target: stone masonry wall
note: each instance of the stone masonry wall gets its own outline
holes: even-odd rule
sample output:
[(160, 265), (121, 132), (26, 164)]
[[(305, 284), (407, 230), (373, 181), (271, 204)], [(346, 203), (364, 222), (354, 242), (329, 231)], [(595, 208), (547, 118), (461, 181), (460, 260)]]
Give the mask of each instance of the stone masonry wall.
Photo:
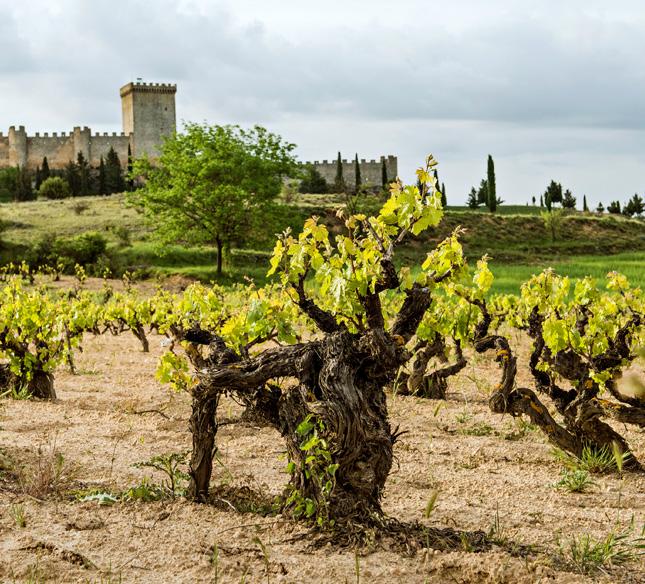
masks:
[[(382, 186), (382, 161), (385, 160), (387, 172), (388, 180), (394, 180), (398, 175), (398, 161), (396, 156), (381, 156), (379, 160), (370, 160), (360, 159), (359, 164), (362, 184), (366, 186)], [(310, 162), (325, 180), (329, 186), (333, 185), (336, 178), (337, 160), (324, 160)], [(355, 187), (355, 161), (342, 159), (343, 174), (343, 178), (347, 187)]]
[(43, 158), (47, 156), (49, 168), (54, 169), (62, 169), (81, 152), (92, 167), (98, 167), (101, 155), (105, 159), (111, 146), (116, 151), (123, 167), (127, 164), (128, 148), (130, 141), (130, 136), (123, 134), (91, 134), (90, 129), (77, 127), (71, 132), (35, 134), (34, 136), (28, 136), (23, 126), (17, 128), (11, 126), (8, 138), (0, 134), (0, 169), (12, 166), (25, 166), (32, 171), (42, 165)]

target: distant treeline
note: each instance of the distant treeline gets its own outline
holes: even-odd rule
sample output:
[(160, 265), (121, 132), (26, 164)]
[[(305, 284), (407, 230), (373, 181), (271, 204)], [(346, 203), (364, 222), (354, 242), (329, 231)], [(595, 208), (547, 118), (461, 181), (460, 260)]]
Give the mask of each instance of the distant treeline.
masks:
[[(123, 192), (131, 186), (126, 179), (124, 169), (115, 150), (111, 147), (105, 159), (101, 157), (98, 167), (91, 167), (81, 152), (78, 153), (76, 161), (71, 161), (62, 169), (50, 169), (47, 157), (43, 158), (41, 165), (33, 172), (24, 167), (13, 167), (0, 170), (0, 201), (29, 201), (41, 197), (55, 199), (87, 195), (106, 195)], [(130, 166), (130, 160), (126, 166)]]

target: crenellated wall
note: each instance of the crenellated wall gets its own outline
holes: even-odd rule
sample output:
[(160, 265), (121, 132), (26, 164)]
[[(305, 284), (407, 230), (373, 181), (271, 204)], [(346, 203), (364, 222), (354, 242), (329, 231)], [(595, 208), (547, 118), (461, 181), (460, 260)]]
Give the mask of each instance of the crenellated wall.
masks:
[(99, 166), (101, 156), (105, 159), (111, 147), (115, 149), (123, 168), (127, 164), (128, 150), (136, 157), (148, 153), (153, 160), (158, 154), (160, 145), (164, 137), (172, 134), (176, 131), (175, 110), (176, 85), (157, 83), (136, 82), (127, 84), (120, 89), (123, 117), (123, 133), (92, 133), (89, 127), (76, 127), (70, 132), (36, 134), (28, 137), (24, 126), (10, 127), (7, 135), (0, 134), (0, 168), (20, 166), (33, 170), (42, 165), (43, 158), (47, 157), (49, 167), (53, 169), (63, 168), (71, 161), (76, 161), (79, 151), (93, 167)]
[(105, 159), (111, 147), (116, 151), (123, 167), (127, 163), (128, 153), (131, 137), (123, 133), (101, 134), (96, 133), (92, 134), (89, 128), (75, 127), (72, 132), (36, 133), (32, 136), (28, 136), (23, 126), (17, 128), (11, 127), (7, 137), (0, 133), (0, 168), (12, 166), (25, 166), (30, 170), (34, 170), (41, 165), (45, 156), (48, 160), (48, 164), (51, 169), (63, 169), (71, 160), (75, 161), (80, 151), (91, 166), (95, 167), (99, 165), (101, 156)]
[[(390, 155), (386, 157), (382, 155), (379, 160), (370, 160), (360, 159), (359, 164), (362, 184), (373, 186), (382, 186), (382, 165), (384, 160), (387, 171), (388, 181), (394, 180), (398, 175), (398, 160), (396, 156)], [(314, 161), (308, 164), (312, 164), (330, 186), (334, 184), (336, 178), (337, 168), (337, 160), (324, 160), (322, 161)], [(355, 161), (342, 159), (343, 177), (345, 184), (350, 187), (355, 187)]]

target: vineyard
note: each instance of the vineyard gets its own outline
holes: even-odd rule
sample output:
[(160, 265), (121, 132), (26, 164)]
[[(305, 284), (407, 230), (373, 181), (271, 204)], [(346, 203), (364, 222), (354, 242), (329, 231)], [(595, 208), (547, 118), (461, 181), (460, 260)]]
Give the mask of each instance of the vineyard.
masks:
[(427, 254), (422, 264), (400, 266), (396, 250), (442, 222), (441, 196), (432, 173), (436, 163), (430, 156), (416, 186), (392, 185), (390, 197), (374, 216), (337, 211), (342, 229), (333, 232), (315, 217), (307, 218), (299, 234), (287, 230), (277, 239), (268, 268), (270, 284), (209, 285), (194, 283), (175, 290), (130, 281), (88, 280), (82, 267), (61, 282), (58, 272), (35, 273), (25, 264), (4, 269), (0, 293), (0, 577), (1, 581), (429, 582), (643, 581), (645, 454), (645, 294), (617, 271), (603, 279), (570, 279), (548, 269), (523, 282), (520, 295), (495, 295), (489, 257), (465, 258), (458, 227)]

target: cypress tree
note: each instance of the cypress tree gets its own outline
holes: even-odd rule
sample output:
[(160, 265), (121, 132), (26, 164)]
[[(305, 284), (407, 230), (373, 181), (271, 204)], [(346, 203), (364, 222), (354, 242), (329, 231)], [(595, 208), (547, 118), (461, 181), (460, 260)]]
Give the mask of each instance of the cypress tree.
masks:
[(35, 190), (38, 191), (42, 182), (41, 173), (40, 167), (37, 166), (35, 174)]
[(540, 195), (540, 208), (544, 207), (543, 197), (544, 196)]
[(106, 194), (120, 193), (125, 190), (124, 180), (122, 174), (120, 161), (118, 155), (112, 146), (107, 155), (105, 163), (106, 187)]
[(50, 171), (47, 158), (45, 155), (41, 167), (41, 182), (43, 182), (48, 178), (50, 177)]
[(106, 170), (104, 160), (102, 156), (100, 158), (98, 173), (98, 195), (107, 195), (106, 174)]
[(74, 161), (70, 160), (65, 168), (65, 179), (69, 186), (70, 192), (72, 196), (77, 196), (81, 194), (80, 173), (78, 165)]
[(491, 154), (488, 157), (487, 179), (488, 193), (488, 205), (490, 212), (494, 213), (496, 211), (497, 201), (494, 165), (493, 160)]
[(388, 186), (389, 182), (388, 179), (387, 167), (386, 162), (384, 156), (381, 160), (381, 177), (383, 189), (386, 190)]
[(336, 170), (336, 175), (335, 179), (334, 186), (336, 193), (345, 193), (345, 185), (343, 175), (343, 168), (342, 163), (341, 154), (342, 153), (338, 152)]
[(355, 155), (355, 159), (354, 163), (355, 167), (355, 189), (356, 193), (358, 193), (362, 184), (360, 166), (357, 153)]
[(589, 212), (589, 210), (587, 202), (586, 195), (583, 195), (583, 211), (585, 212)]
[(33, 200), (35, 197), (32, 186), (32, 182), (31, 175), (25, 166), (19, 166), (15, 176), (15, 180), (14, 201), (24, 201)]
[(130, 144), (128, 144), (128, 153), (127, 168), (126, 185), (128, 191), (134, 191), (134, 180), (132, 176), (132, 153)]
[(444, 210), (447, 206), (447, 198), (446, 194), (445, 185), (444, 183), (441, 183), (441, 199), (442, 207)]
[(77, 156), (77, 160), (76, 164), (78, 168), (79, 180), (79, 195), (90, 195), (90, 170), (89, 165), (83, 154), (79, 151)]

